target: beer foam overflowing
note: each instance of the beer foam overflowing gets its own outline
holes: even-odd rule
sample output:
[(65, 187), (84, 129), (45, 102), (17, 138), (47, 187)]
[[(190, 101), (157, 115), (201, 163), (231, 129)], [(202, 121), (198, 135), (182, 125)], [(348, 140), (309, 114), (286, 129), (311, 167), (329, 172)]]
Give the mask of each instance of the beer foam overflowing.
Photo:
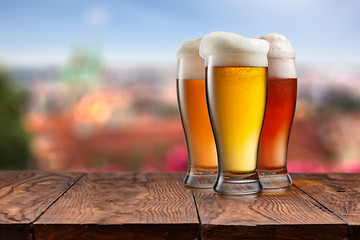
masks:
[(177, 51), (177, 55), (176, 53), (177, 58), (196, 58), (196, 57), (200, 58), (199, 53), (199, 49), (200, 43), (202, 38), (196, 38), (198, 39), (193, 39), (188, 41), (183, 44), (181, 48)]
[(269, 77), (288, 78), (295, 78), (297, 77), (296, 73), (295, 58), (296, 53), (291, 44), (283, 35), (275, 33), (269, 33), (259, 38), (268, 41), (270, 45), (270, 49), (267, 56), (269, 64), (268, 69)]
[(290, 42), (283, 35), (275, 33), (269, 33), (259, 38), (265, 40), (269, 42), (270, 46), (270, 48), (268, 54), (268, 58), (295, 58), (295, 52)]
[(267, 66), (267, 60), (266, 56), (269, 49), (269, 43), (263, 39), (246, 38), (236, 34), (228, 32), (213, 32), (204, 36), (200, 44), (200, 56), (207, 59), (217, 56), (211, 60), (215, 66)]
[(199, 47), (201, 40), (201, 38), (196, 39), (190, 40), (184, 43), (182, 47), (178, 50), (176, 55), (178, 60), (177, 77), (180, 79), (203, 79), (205, 78), (204, 67), (204, 59), (199, 56)]

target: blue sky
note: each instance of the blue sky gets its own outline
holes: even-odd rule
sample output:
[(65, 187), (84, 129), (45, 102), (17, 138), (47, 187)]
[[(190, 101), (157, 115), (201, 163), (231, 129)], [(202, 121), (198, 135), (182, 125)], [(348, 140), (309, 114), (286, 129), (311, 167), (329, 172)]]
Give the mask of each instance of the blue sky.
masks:
[(281, 33), (290, 40), (297, 53), (297, 62), (308, 63), (345, 63), (360, 64), (360, 1), (352, 0), (242, 0), (179, 0), (169, 1), (155, 0), (149, 1), (137, 0), (102, 0), (34, 0), (30, 1), (10, 0), (2, 0), (0, 7), (0, 61), (10, 64), (42, 64), (65, 63), (72, 47), (78, 44), (94, 46), (102, 50), (106, 62), (152, 62), (156, 61), (175, 62), (175, 52), (187, 40), (200, 37), (212, 31), (230, 31), (247, 37), (258, 36), (272, 32)]

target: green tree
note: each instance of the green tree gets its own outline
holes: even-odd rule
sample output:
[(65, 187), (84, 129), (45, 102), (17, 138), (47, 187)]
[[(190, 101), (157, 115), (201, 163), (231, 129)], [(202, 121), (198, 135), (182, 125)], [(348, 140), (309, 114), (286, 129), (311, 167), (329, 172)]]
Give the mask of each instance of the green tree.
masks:
[(26, 169), (30, 153), (29, 148), (29, 137), (26, 131), (24, 130), (22, 122), (22, 114), (24, 107), (24, 99), (19, 91), (15, 87), (13, 83), (14, 81), (8, 72), (0, 68), (0, 170), (21, 170)]

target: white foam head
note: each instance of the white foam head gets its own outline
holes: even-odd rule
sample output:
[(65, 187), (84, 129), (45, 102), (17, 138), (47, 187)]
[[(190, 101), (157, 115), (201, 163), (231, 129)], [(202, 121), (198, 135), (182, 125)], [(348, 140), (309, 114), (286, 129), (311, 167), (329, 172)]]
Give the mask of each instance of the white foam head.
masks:
[(269, 42), (270, 46), (270, 48), (268, 54), (268, 58), (295, 58), (295, 51), (292, 46), (290, 42), (283, 35), (276, 33), (269, 33), (259, 38), (265, 40)]
[(178, 50), (176, 55), (178, 60), (177, 75), (178, 79), (205, 79), (204, 64), (204, 59), (199, 56), (199, 47), (201, 38), (190, 40), (184, 43), (182, 47)]
[(268, 71), (269, 77), (288, 78), (295, 78), (297, 77), (296, 73), (295, 58), (296, 53), (291, 44), (283, 35), (275, 33), (269, 33), (259, 38), (268, 41), (270, 45), (270, 49), (268, 53), (268, 63), (269, 61)]
[(247, 38), (241, 36), (233, 33), (225, 32), (213, 32), (204, 36), (200, 44), (200, 54), (204, 59), (208, 59), (212, 58), (212, 64), (216, 66), (267, 66), (267, 53), (269, 49), (269, 45), (268, 42), (261, 39)]

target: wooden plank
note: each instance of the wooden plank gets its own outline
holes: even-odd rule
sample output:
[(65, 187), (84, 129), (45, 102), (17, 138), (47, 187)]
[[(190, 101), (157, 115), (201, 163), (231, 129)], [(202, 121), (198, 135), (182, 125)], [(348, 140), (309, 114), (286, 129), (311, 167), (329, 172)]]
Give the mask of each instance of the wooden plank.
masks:
[(32, 239), (31, 228), (30, 224), (37, 218), (79, 178), (82, 175), (78, 173), (60, 173), (38, 172), (31, 172), (0, 172), (0, 239), (10, 239), (14, 240), (19, 239)]
[(34, 224), (34, 235), (36, 240), (69, 239), (187, 239), (198, 239), (200, 235), (200, 229), (195, 204), (190, 190), (185, 189), (182, 182), (183, 174), (157, 173), (118, 173), (96, 174), (86, 174), (80, 181), (65, 194), (44, 214)]
[(282, 192), (264, 192), (258, 195), (250, 196), (222, 196), (206, 190), (193, 190), (199, 214), (202, 227), (203, 239), (347, 239), (347, 227), (344, 221), (340, 219), (297, 188), (291, 187), (288, 191)]
[(360, 239), (360, 174), (338, 173), (330, 173), (326, 174), (292, 174), (296, 186), (318, 201), (327, 208), (335, 213), (346, 222), (349, 224), (349, 239)]

